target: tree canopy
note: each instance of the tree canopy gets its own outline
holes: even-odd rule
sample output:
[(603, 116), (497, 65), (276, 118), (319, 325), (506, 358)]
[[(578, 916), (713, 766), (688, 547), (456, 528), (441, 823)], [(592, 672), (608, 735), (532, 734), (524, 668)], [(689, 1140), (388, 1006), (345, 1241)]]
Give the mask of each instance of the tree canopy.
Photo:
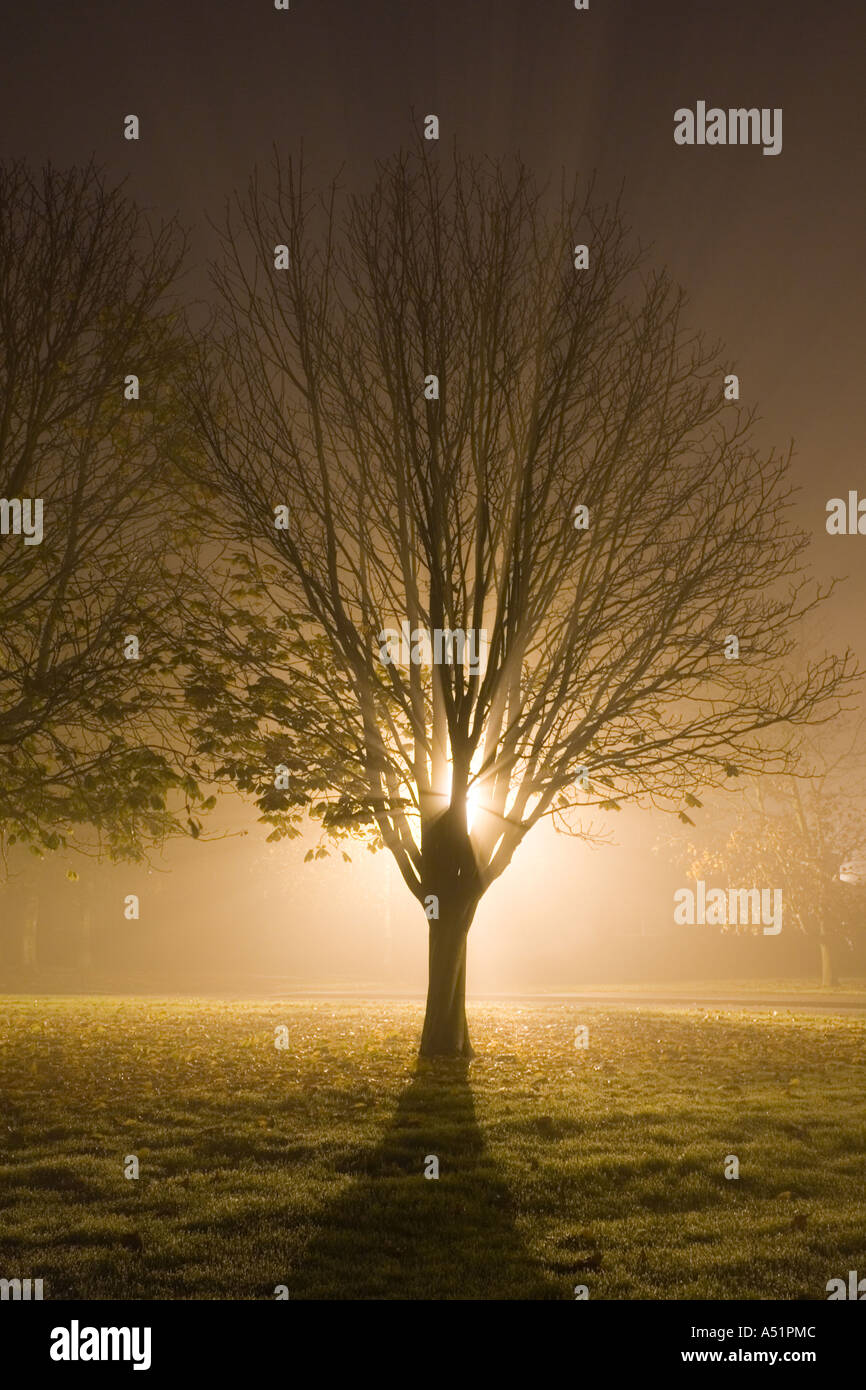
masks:
[[(791, 522), (787, 452), (762, 455), (754, 443), (754, 412), (724, 398), (725, 361), (686, 321), (684, 295), (634, 247), (618, 206), (596, 206), (591, 190), (541, 188), (519, 160), (498, 164), (429, 153), (422, 143), (381, 167), (369, 192), (311, 189), (303, 166), (279, 160), (228, 207), (216, 277), (217, 315), (193, 385), (193, 411), (212, 492), (211, 525), (221, 547), (188, 651), (198, 744), (234, 782), (254, 792), (276, 835), (295, 833), (302, 808), (312, 809), (333, 837), (358, 832), (390, 849), (412, 894), (438, 914), (430, 940), (464, 934), (480, 898), (543, 816), (585, 834), (588, 809), (639, 798), (681, 809), (699, 788), (780, 763), (766, 735), (822, 717), (855, 675), (851, 656), (816, 656), (792, 669), (793, 630), (821, 598), (803, 570), (808, 537)], [(383, 634), (406, 623), (411, 634), (486, 634), (484, 661), (425, 661), (420, 640), (405, 663), (383, 660)]]
[[(165, 631), (183, 586), (182, 567), (171, 561), (171, 544), (183, 525), (171, 460), (186, 435), (177, 392), (187, 341), (182, 317), (172, 297), (185, 253), (185, 238), (175, 223), (153, 226), (121, 189), (110, 185), (96, 166), (35, 171), (21, 161), (0, 165), (0, 490), (8, 506), (9, 533), (0, 536), (0, 834), (3, 846), (26, 841), (39, 853), (96, 831), (96, 844), (110, 853), (137, 856), (146, 842), (178, 826), (178, 807), (201, 799), (193, 779), (177, 769), (166, 685), (176, 657)], [(22, 500), (42, 506), (42, 536), (30, 543), (11, 526)]]
[[(238, 742), (256, 728), (255, 758), (240, 761), (268, 773), (282, 748), (332, 787), (325, 824), (375, 826), (418, 892), (420, 851), (412, 825), (472, 793), (481, 882), (495, 877), (532, 824), (588, 799), (574, 774), (601, 788), (604, 803), (644, 793), (678, 802), (690, 789), (766, 763), (765, 729), (808, 721), (851, 674), (850, 658), (818, 657), (798, 675), (783, 670), (795, 622), (819, 600), (800, 573), (808, 538), (790, 523), (786, 454), (761, 457), (750, 439), (754, 415), (723, 399), (724, 363), (683, 321), (684, 298), (661, 273), (642, 274), (616, 208), (597, 210), (570, 191), (553, 211), (524, 168), (456, 163), (445, 171), (422, 155), (406, 155), (386, 167), (369, 197), (320, 199), (305, 188), (303, 170), (277, 165), (267, 190), (257, 177), (229, 216), (218, 282), (222, 336), (202, 362), (198, 419), (216, 492), (213, 529), (234, 544), (230, 565), (238, 602), (212, 608), (215, 647), (228, 658), (211, 692), (248, 716)], [(380, 632), (405, 619), (416, 629), (487, 630), (487, 668), (382, 664)], [(588, 270), (574, 270), (571, 247), (582, 240), (590, 247)], [(288, 245), (288, 269), (272, 268), (278, 243)], [(725, 657), (727, 634), (738, 636), (739, 659)], [(438, 399), (424, 394), (428, 375), (438, 377)], [(589, 511), (586, 530), (575, 527), (577, 505)], [(287, 527), (274, 525), (278, 506), (287, 507)], [(262, 792), (278, 822), (277, 798)]]

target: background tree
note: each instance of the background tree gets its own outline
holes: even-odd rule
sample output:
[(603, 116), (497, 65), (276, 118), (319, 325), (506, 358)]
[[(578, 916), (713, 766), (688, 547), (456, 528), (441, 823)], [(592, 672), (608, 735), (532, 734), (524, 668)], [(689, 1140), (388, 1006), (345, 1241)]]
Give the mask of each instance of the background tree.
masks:
[[(44, 538), (32, 546), (11, 531), (15, 513), (8, 507), (8, 534), (0, 535), (0, 849), (24, 840), (38, 852), (65, 844), (84, 826), (95, 827), (98, 845), (112, 854), (138, 856), (147, 840), (179, 825), (174, 793), (191, 804), (197, 795), (193, 781), (175, 771), (165, 697), (173, 656), (164, 634), (183, 582), (180, 567), (171, 561), (171, 532), (180, 527), (172, 456), (181, 447), (184, 429), (174, 387), (185, 352), (181, 321), (170, 300), (185, 252), (183, 236), (173, 222), (154, 228), (135, 205), (94, 167), (34, 171), (19, 161), (0, 166), (0, 491), (7, 504), (42, 499)], [(140, 658), (125, 659), (125, 640), (137, 636)]]
[[(751, 440), (752, 413), (725, 401), (719, 352), (683, 326), (684, 298), (662, 273), (643, 273), (619, 213), (570, 188), (553, 197), (520, 165), (441, 159), (421, 144), (384, 166), (366, 195), (314, 194), (297, 164), (279, 162), (229, 207), (216, 280), (219, 316), (197, 377), (195, 415), (214, 496), (211, 522), (224, 547), (188, 649), (193, 733), (224, 775), (256, 794), (274, 835), (296, 832), (300, 809), (311, 809), (331, 837), (359, 833), (387, 847), (429, 920), (429, 984), (422, 1054), (471, 1054), (465, 1011), (466, 938), (479, 901), (542, 817), (581, 835), (588, 809), (638, 797), (678, 807), (734, 771), (787, 766), (765, 741), (768, 730), (810, 721), (853, 676), (851, 658), (822, 657), (788, 671), (792, 626), (818, 599), (801, 574), (807, 540), (788, 515), (787, 456), (760, 457)], [(383, 663), (381, 633), (406, 619), (412, 629), (487, 630), (486, 665)], [(729, 634), (739, 637), (739, 660), (724, 656)], [(281, 786), (277, 765), (296, 773), (295, 787)]]
[(782, 888), (783, 922), (817, 941), (820, 951), (822, 986), (836, 986), (838, 954), (866, 924), (866, 802), (862, 729), (852, 729), (848, 722), (847, 737), (834, 737), (835, 751), (810, 741), (808, 770), (797, 776), (766, 776), (753, 779), (740, 795), (714, 813), (712, 843), (690, 844), (683, 850), (694, 879), (706, 880), (722, 874), (730, 884)]

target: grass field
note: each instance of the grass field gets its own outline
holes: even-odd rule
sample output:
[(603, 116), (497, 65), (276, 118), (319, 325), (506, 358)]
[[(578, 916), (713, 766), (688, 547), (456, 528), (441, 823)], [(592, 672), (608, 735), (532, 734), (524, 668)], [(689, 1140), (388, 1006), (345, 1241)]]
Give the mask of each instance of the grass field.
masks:
[[(866, 1051), (862, 1019), (724, 1011), (551, 1004), (475, 1006), (469, 1016), (478, 1057), (470, 1066), (416, 1063), (421, 1008), (417, 1004), (8, 997), (0, 1000), (0, 1277), (43, 1277), (46, 1298), (271, 1298), (280, 1284), (295, 1298), (572, 1299), (581, 1284), (593, 1299), (775, 1298), (824, 1300), (827, 1279), (866, 1269)], [(724, 1178), (726, 1155), (739, 1157), (740, 1179)], [(140, 1178), (124, 1178), (125, 1156), (138, 1156)], [(423, 1177), (428, 1154), (439, 1159), (439, 1181)], [(575, 1048), (576, 1026), (589, 1026), (589, 1048)], [(288, 1027), (288, 1049), (273, 1045), (277, 1025)]]

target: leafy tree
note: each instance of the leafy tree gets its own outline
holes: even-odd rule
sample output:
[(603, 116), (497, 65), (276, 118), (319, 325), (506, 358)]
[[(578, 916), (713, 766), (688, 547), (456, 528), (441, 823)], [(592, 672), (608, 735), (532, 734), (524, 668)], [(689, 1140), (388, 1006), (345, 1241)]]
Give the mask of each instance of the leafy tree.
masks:
[[(184, 425), (176, 389), (185, 353), (185, 333), (171, 296), (185, 253), (184, 237), (174, 223), (154, 228), (121, 189), (109, 186), (97, 167), (33, 170), (20, 161), (0, 165), (0, 483), (7, 519), (0, 541), (0, 850), (24, 841), (38, 853), (75, 841), (85, 826), (95, 828), (97, 846), (113, 855), (139, 855), (146, 841), (188, 824), (183, 808), (201, 799), (193, 778), (176, 769), (166, 695), (174, 660), (166, 634), (185, 582), (180, 564), (171, 558), (172, 531), (182, 526), (175, 498), (177, 471), (168, 460), (183, 447)], [(27, 499), (43, 505), (43, 537), (34, 544), (14, 532), (17, 507)], [(128, 636), (137, 636), (140, 656), (127, 660)]]
[(837, 983), (837, 961), (839, 953), (866, 924), (866, 803), (862, 739), (855, 734), (843, 751), (832, 754), (811, 748), (809, 770), (798, 776), (767, 776), (755, 778), (714, 820), (714, 844), (689, 845), (684, 852), (695, 878), (708, 881), (711, 875), (724, 875), (731, 884), (769, 886), (782, 889), (783, 921), (817, 941), (820, 950), (822, 985), (829, 988)]
[[(421, 1054), (471, 1054), (465, 1011), (466, 938), (480, 899), (543, 817), (583, 835), (591, 807), (617, 808), (627, 797), (681, 808), (696, 787), (780, 763), (765, 734), (825, 713), (854, 674), (850, 656), (817, 658), (789, 672), (790, 632), (819, 599), (802, 574), (807, 537), (790, 522), (786, 455), (760, 456), (751, 438), (752, 413), (724, 400), (720, 353), (684, 325), (684, 298), (663, 273), (644, 271), (617, 210), (569, 188), (554, 198), (520, 165), (442, 159), (421, 145), (387, 163), (364, 195), (309, 189), (303, 167), (279, 161), (229, 206), (215, 281), (220, 303), (192, 391), (195, 426), (213, 491), (211, 532), (223, 549), (207, 575), (211, 591), (188, 622), (192, 734), (224, 775), (254, 794), (275, 835), (296, 833), (302, 810), (312, 811), (331, 839), (357, 834), (388, 848), (429, 922), (429, 986)], [(407, 620), (411, 631), (487, 633), (486, 660), (475, 669), (443, 645), (440, 663), (383, 661), (383, 632)], [(740, 659), (725, 658), (728, 635), (738, 635)]]

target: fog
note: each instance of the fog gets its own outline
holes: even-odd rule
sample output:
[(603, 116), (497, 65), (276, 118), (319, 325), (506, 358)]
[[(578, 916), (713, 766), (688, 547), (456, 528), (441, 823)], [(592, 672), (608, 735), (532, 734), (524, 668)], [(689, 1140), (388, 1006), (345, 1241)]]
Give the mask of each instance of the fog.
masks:
[[(372, 856), (363, 845), (351, 847), (352, 863), (344, 863), (338, 850), (327, 859), (304, 864), (304, 854), (320, 842), (314, 830), (293, 842), (269, 846), (252, 810), (236, 797), (227, 795), (199, 842), (173, 842), (144, 865), (108, 864), (73, 854), (10, 860), (8, 879), (0, 891), (3, 988), (265, 995), (316, 991), (424, 996), (427, 966), (427, 921), (385, 851)], [(674, 892), (690, 881), (667, 843), (676, 833), (669, 816), (631, 810), (594, 819), (610, 840), (595, 847), (542, 826), (526, 840), (509, 869), (484, 897), (469, 938), (468, 996), (576, 993), (602, 987), (793, 977), (819, 982), (816, 944), (794, 928), (775, 936), (674, 923)], [(863, 937), (859, 935), (839, 960), (842, 975), (861, 975), (866, 965)], [(126, 920), (123, 906), (129, 893), (139, 896), (139, 920)]]

